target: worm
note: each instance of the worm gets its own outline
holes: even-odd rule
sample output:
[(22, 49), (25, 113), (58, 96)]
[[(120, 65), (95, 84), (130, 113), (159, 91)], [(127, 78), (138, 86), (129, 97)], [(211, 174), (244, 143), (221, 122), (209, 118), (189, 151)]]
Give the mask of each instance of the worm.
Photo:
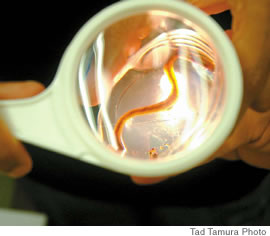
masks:
[(133, 117), (163, 111), (168, 109), (175, 104), (179, 96), (179, 90), (174, 70), (174, 63), (179, 56), (180, 55), (176, 54), (171, 56), (167, 62), (163, 67), (164, 72), (167, 76), (172, 86), (171, 92), (170, 92), (169, 96), (165, 100), (155, 104), (143, 107), (130, 110), (120, 117), (115, 126), (114, 131), (119, 152), (125, 150), (125, 145), (122, 139), (122, 133), (126, 122)]

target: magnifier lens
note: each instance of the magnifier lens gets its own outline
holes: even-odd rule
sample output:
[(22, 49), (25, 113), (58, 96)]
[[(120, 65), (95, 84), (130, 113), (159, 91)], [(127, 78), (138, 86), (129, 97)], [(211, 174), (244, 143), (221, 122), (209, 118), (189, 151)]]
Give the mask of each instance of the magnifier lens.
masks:
[(226, 88), (224, 78), (223, 67), (213, 45), (205, 32), (189, 21), (173, 14), (163, 11), (148, 11), (142, 14), (131, 16), (113, 24), (107, 28), (96, 37), (96, 41), (91, 44), (81, 60), (78, 77), (78, 89), (81, 99), (82, 109), (91, 131), (97, 139), (104, 143), (113, 151), (130, 158), (159, 160), (170, 157), (175, 154), (179, 157), (186, 155), (207, 141), (219, 124), (224, 110)]

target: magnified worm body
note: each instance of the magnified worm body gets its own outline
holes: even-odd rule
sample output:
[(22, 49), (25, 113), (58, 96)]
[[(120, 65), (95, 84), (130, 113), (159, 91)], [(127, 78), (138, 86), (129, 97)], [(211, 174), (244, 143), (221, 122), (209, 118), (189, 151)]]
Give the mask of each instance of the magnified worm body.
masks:
[(164, 66), (163, 69), (169, 80), (171, 84), (172, 88), (170, 93), (167, 99), (158, 103), (151, 105), (139, 108), (133, 109), (129, 111), (120, 117), (115, 126), (114, 131), (115, 133), (118, 150), (121, 151), (125, 150), (125, 145), (122, 139), (122, 133), (126, 122), (130, 119), (136, 116), (144, 115), (162, 111), (166, 110), (172, 107), (176, 102), (179, 96), (179, 90), (174, 70), (174, 62), (179, 58), (179, 54), (176, 54), (172, 55)]

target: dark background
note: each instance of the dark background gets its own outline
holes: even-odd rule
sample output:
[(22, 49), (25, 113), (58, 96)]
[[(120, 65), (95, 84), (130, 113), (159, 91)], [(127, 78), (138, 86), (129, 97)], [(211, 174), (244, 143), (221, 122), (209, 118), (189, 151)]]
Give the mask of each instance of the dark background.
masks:
[[(26, 177), (17, 181), (18, 191), (24, 193), (29, 204), (20, 204), (20, 197), (15, 198), (14, 205), (25, 209), (29, 208), (44, 212), (49, 216), (49, 225), (241, 225), (268, 224), (269, 215), (268, 204), (270, 198), (268, 189), (269, 183), (268, 171), (251, 167), (241, 162), (229, 162), (221, 160), (217, 160), (207, 165), (200, 167), (156, 185), (148, 186), (138, 186), (132, 183), (128, 177), (77, 161), (64, 156), (25, 144), (33, 159), (34, 164), (33, 171)], [(0, 15), (0, 81), (21, 80), (38, 80), (48, 86), (52, 80), (63, 52), (81, 26), (96, 13), (108, 5), (117, 1), (100, 0), (90, 2), (68, 1), (63, 5), (38, 2), (29, 4), (24, 3), (20, 5), (14, 3), (1, 6)], [(231, 15), (227, 12), (214, 17), (225, 29), (229, 29), (231, 22)]]

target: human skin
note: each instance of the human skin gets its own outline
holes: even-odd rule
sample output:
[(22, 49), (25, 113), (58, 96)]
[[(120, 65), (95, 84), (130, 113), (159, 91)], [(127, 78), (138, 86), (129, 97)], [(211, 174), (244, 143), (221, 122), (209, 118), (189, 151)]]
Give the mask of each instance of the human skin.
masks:
[[(16, 178), (21, 177), (25, 175), (31, 171), (32, 167), (32, 161), (30, 156), (23, 146), (10, 132), (7, 125), (1, 118), (0, 121), (0, 173)], [(23, 82), (0, 82), (0, 99), (18, 99), (30, 97), (36, 95), (44, 90), (44, 86), (38, 82), (32, 81), (27, 81)]]

